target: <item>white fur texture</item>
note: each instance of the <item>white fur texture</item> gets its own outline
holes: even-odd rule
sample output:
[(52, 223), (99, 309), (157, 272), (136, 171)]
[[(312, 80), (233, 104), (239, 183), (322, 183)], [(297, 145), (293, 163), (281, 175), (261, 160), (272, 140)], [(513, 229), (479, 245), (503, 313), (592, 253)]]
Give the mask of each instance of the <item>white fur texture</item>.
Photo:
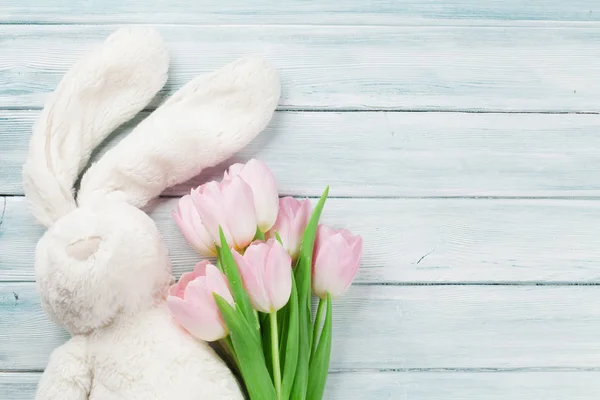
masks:
[(78, 196), (79, 204), (85, 204), (93, 199), (110, 198), (124, 201), (141, 208), (151, 199), (159, 195), (165, 188), (187, 180), (199, 174), (201, 170), (228, 158), (245, 146), (266, 127), (272, 116), (280, 95), (280, 84), (275, 70), (260, 57), (245, 57), (214, 72), (194, 79), (178, 91), (158, 109), (143, 121), (116, 147), (107, 152), (103, 158), (85, 173)]
[[(56, 222), (45, 234), (38, 244), (36, 254), (36, 280), (43, 307), (49, 315), (73, 335), (71, 340), (53, 352), (39, 385), (36, 400), (75, 399), (111, 400), (175, 399), (190, 400), (214, 399), (241, 400), (243, 396), (232, 373), (226, 365), (208, 345), (193, 338), (174, 323), (165, 305), (165, 292), (172, 279), (167, 250), (152, 219), (138, 209), (125, 203), (109, 201), (79, 208)], [(92, 251), (87, 258), (69, 256), (69, 248), (74, 243), (85, 243), (88, 238), (101, 238), (100, 245), (92, 245)]]
[(23, 182), (25, 194), (32, 205), (32, 213), (46, 227), (76, 207), (73, 191), (73, 185), (89, 158), (92, 150), (118, 126), (130, 119), (147, 105), (166, 82), (169, 63), (168, 53), (160, 36), (153, 30), (141, 28), (123, 28), (110, 35), (100, 47), (74, 65), (63, 78), (50, 98), (35, 125), (31, 139), (29, 155), (23, 171)]
[(202, 169), (223, 161), (248, 143), (266, 127), (276, 107), (280, 91), (277, 73), (260, 58), (247, 57), (190, 82), (145, 120), (125, 139), (109, 152), (84, 175), (77, 203), (73, 198), (73, 184), (93, 148), (113, 129), (142, 109), (165, 82), (168, 60), (162, 41), (154, 31), (123, 29), (112, 34), (102, 47), (79, 63), (67, 74), (42, 114), (33, 135), (29, 157), (24, 168), (27, 196), (38, 219), (50, 227), (37, 244), (35, 266), (36, 282), (42, 305), (51, 318), (70, 332), (72, 339), (53, 351), (39, 385), (35, 399), (150, 400), (242, 400), (243, 394), (231, 371), (221, 359), (206, 343), (196, 340), (173, 321), (165, 306), (166, 290), (173, 281), (167, 249), (153, 220), (138, 208), (157, 196), (167, 187), (189, 179)]

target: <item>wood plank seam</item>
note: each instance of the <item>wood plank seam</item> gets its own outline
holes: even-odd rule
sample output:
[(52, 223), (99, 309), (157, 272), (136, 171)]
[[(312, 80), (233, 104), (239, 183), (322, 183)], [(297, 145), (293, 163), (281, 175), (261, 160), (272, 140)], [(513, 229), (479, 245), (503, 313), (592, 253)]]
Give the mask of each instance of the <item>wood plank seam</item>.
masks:
[[(351, 26), (336, 29), (319, 26), (309, 30), (292, 26), (272, 27), (256, 26), (236, 30), (220, 27), (159, 25), (167, 41), (173, 45), (173, 58), (178, 60), (161, 95), (168, 95), (196, 75), (213, 69), (251, 49), (270, 58), (281, 72), (282, 82), (287, 89), (281, 98), (281, 105), (301, 109), (411, 109), (444, 110), (581, 111), (600, 112), (597, 100), (597, 64), (591, 55), (596, 53), (600, 23), (580, 28), (581, 24), (556, 25), (547, 23), (533, 28), (513, 29), (463, 26), (451, 27), (388, 27), (368, 28)], [(0, 96), (0, 104), (7, 106), (41, 106), (68, 66), (90, 46), (105, 37), (115, 25), (54, 26), (15, 26), (3, 25), (0, 36), (5, 37), (5, 51), (15, 54), (16, 64), (10, 60), (0, 66), (1, 79), (6, 84)], [(347, 59), (347, 54), (369, 54), (365, 61), (354, 58)], [(344, 77), (337, 73), (343, 69)]]
[[(440, 286), (465, 283), (475, 286), (482, 284), (491, 289), (495, 286), (592, 286), (599, 283), (600, 249), (597, 245), (598, 225), (594, 220), (600, 209), (599, 201), (516, 200), (490, 200), (464, 199), (456, 200), (370, 199), (353, 198), (349, 199), (330, 199), (326, 206), (323, 222), (337, 227), (345, 227), (370, 239), (370, 243), (365, 249), (365, 257), (356, 279), (355, 284), (377, 284), (380, 288), (403, 284), (418, 286), (419, 284)], [(9, 197), (0, 239), (0, 279), (6, 281), (33, 281), (33, 248), (44, 230), (35, 224), (23, 197)], [(157, 223), (171, 254), (174, 272), (177, 277), (199, 261), (199, 256), (186, 244), (172, 219), (171, 212), (177, 200), (161, 198), (147, 212)], [(382, 214), (373, 214), (374, 208)]]
[[(383, 108), (363, 109), (346, 107), (342, 108), (309, 108), (282, 106), (278, 106), (275, 112), (292, 112), (315, 113), (375, 113), (379, 112), (386, 113), (429, 113), (436, 114), (440, 113), (459, 114), (498, 114), (521, 115), (599, 115), (600, 111), (582, 111), (534, 110), (514, 110), (492, 109), (476, 110), (463, 108), (447, 109), (430, 109), (418, 108), (414, 109), (408, 108)], [(0, 105), (0, 111), (41, 111), (43, 107), (9, 106), (4, 106)], [(153, 112), (157, 107), (145, 108), (140, 112)]]
[[(496, 373), (500, 374), (517, 372), (521, 373), (544, 372), (600, 372), (600, 367), (571, 367), (567, 368), (563, 367), (525, 367), (521, 368), (337, 368), (329, 370), (329, 374), (363, 373), (366, 372), (389, 373), (449, 373), (447, 374), (463, 373), (467, 374), (474, 373)], [(0, 373), (5, 374), (43, 373), (44, 369), (0, 369)]]

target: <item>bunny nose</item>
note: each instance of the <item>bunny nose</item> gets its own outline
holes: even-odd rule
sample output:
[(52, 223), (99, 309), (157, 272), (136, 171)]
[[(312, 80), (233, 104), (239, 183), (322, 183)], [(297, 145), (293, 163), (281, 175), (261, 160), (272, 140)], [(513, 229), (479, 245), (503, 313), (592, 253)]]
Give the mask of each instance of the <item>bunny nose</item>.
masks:
[(97, 236), (92, 236), (82, 239), (78, 240), (68, 246), (66, 251), (69, 256), (79, 261), (85, 261), (91, 256), (96, 253), (99, 247), (102, 242), (102, 238)]

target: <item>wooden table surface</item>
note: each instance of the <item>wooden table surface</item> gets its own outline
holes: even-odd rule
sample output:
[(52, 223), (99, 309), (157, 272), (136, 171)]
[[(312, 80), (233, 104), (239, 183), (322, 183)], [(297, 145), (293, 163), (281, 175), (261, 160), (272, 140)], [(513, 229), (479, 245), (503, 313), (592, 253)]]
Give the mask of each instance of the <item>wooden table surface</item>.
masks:
[[(596, 0), (294, 0), (148, 1), (0, 0), (0, 400), (32, 399), (50, 351), (69, 337), (49, 320), (41, 309), (33, 280), (33, 250), (43, 228), (35, 224), (22, 195), (21, 173), (32, 125), (48, 95), (72, 63), (121, 24), (145, 24), (157, 27), (172, 50), (172, 68), (163, 94), (167, 96), (197, 74), (213, 70), (247, 53), (266, 55), (280, 71), (283, 92), (277, 113), (266, 131), (231, 162), (259, 156), (272, 167), (284, 195), (316, 197), (328, 183), (332, 187), (324, 218), (330, 224), (362, 234), (365, 241), (364, 261), (352, 290), (334, 305), (334, 345), (326, 399), (369, 400), (575, 400), (600, 398), (600, 29), (600, 3)], [(184, 242), (169, 214), (177, 198), (194, 185), (221, 174), (221, 166), (185, 184), (169, 189), (150, 211), (169, 245), (177, 274), (191, 269), (198, 258)], [(104, 149), (109, 148), (146, 115), (146, 111), (114, 135)]]

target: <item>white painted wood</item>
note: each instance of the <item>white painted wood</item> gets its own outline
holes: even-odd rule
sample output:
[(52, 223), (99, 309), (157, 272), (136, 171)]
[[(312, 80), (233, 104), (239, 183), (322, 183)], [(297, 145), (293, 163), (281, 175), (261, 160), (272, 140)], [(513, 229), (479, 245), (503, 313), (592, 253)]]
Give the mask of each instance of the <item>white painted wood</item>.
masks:
[[(230, 160), (187, 183), (166, 191), (170, 195), (180, 195), (188, 192), (189, 188), (211, 179), (220, 178), (224, 169), (235, 161), (245, 161), (252, 157), (264, 159), (272, 169), (278, 181), (281, 193), (304, 196), (319, 196), (326, 185), (332, 185), (332, 195), (357, 197), (434, 196), (600, 196), (600, 115), (587, 115), (435, 113), (387, 113), (381, 112), (333, 113), (278, 112), (267, 129), (253, 143)], [(0, 111), (0, 194), (23, 194), (21, 172), (26, 155), (32, 125), (40, 111)], [(138, 118), (118, 131), (97, 155), (112, 147), (147, 114), (143, 112)]]
[[(364, 238), (364, 258), (356, 280), (362, 283), (442, 283), (448, 282), (495, 283), (600, 283), (600, 247), (597, 242), (600, 235), (600, 201), (532, 200), (435, 199), (329, 199), (325, 207), (322, 222), (335, 227), (345, 227)], [(6, 198), (6, 209), (0, 233), (0, 280), (33, 280), (33, 253), (36, 243), (43, 231), (35, 222), (28, 211), (26, 201), (20, 197)], [(149, 210), (156, 222), (170, 251), (176, 274), (190, 270), (201, 258), (188, 246), (171, 217), (171, 210), (175, 208), (177, 199), (162, 199), (156, 202)]]
[(535, 400), (596, 400), (600, 391), (599, 372), (564, 372), (474, 372), (366, 372), (329, 374), (326, 393), (328, 399), (369, 400)]
[[(331, 369), (441, 369), (596, 368), (600, 363), (600, 342), (597, 337), (600, 321), (600, 286), (364, 286), (354, 285), (346, 295), (334, 303), (334, 330)], [(66, 333), (51, 323), (41, 309), (33, 282), (21, 283), (2, 283), (0, 287), (0, 370), (43, 369), (51, 350), (68, 338)]]
[(557, 20), (596, 21), (600, 19), (600, 8), (595, 0), (549, 1), (495, 0), (478, 1), (474, 0), (402, 0), (373, 0), (369, 1), (351, 0), (336, 2), (332, 0), (289, 0), (284, 3), (276, 3), (269, 0), (229, 0), (217, 2), (206, 0), (188, 0), (173, 2), (153, 2), (151, 8), (144, 0), (130, 0), (125, 2), (117, 0), (91, 0), (74, 4), (72, 0), (58, 0), (50, 2), (42, 0), (0, 0), (0, 22), (91, 23), (123, 22), (129, 23), (222, 24), (344, 24), (399, 25), (410, 21), (426, 23), (430, 20), (447, 19), (455, 21), (479, 19), (500, 20)]
[[(586, 371), (570, 372), (489, 372), (394, 372), (355, 372), (329, 373), (324, 400), (344, 399), (349, 400), (484, 400), (597, 400), (597, 395), (600, 391), (600, 373)], [(4, 400), (21, 400), (33, 398), (36, 384), (39, 379), (40, 373), (0, 373), (0, 397)]]
[[(596, 55), (600, 53), (600, 25), (593, 22), (559, 23), (545, 22), (523, 27), (487, 26), (258, 26), (158, 26), (173, 53), (171, 76), (164, 93), (170, 93), (198, 74), (214, 70), (246, 53), (259, 53), (269, 58), (280, 72), (283, 90), (281, 108), (308, 109), (355, 109), (509, 111), (600, 111), (600, 67)], [(2, 25), (0, 29), (1, 52), (12, 56), (0, 58), (0, 107), (40, 107), (68, 68), (81, 55), (112, 32), (115, 26)]]
[(39, 373), (4, 373), (0, 372), (0, 398), (4, 400), (29, 400), (34, 399), (37, 382), (39, 381), (40, 375)]

